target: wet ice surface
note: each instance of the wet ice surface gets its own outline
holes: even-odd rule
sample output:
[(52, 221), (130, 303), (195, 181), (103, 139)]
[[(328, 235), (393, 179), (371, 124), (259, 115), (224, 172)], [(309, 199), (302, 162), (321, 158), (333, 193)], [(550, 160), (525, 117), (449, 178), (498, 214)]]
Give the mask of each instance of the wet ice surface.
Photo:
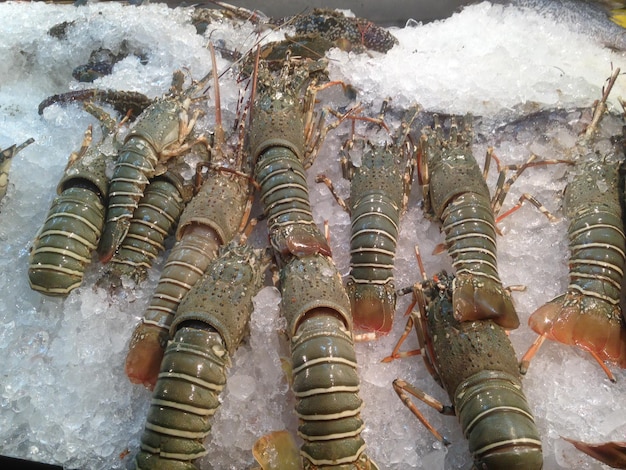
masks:
[[(188, 10), (171, 10), (158, 4), (140, 8), (96, 3), (79, 8), (32, 3), (1, 3), (0, 8), (0, 148), (32, 138), (36, 140), (13, 161), (9, 190), (0, 207), (0, 349), (3, 359), (0, 369), (0, 450), (2, 454), (63, 465), (67, 468), (110, 469), (132, 467), (151, 394), (125, 379), (123, 364), (130, 335), (146, 306), (158, 280), (161, 257), (143, 285), (116, 296), (92, 287), (104, 270), (97, 262), (87, 269), (84, 285), (64, 300), (48, 298), (29, 290), (27, 274), (28, 249), (46, 214), (69, 153), (78, 149), (87, 125), (97, 123), (77, 106), (52, 107), (39, 117), (37, 104), (48, 95), (89, 86), (72, 80), (72, 68), (87, 62), (91, 51), (100, 47), (119, 48), (123, 38), (149, 55), (147, 65), (131, 55), (115, 66), (114, 73), (93, 83), (97, 87), (141, 91), (154, 98), (167, 90), (173, 70), (184, 68), (198, 79), (211, 69), (207, 41), (224, 39), (230, 48), (246, 51), (257, 39), (252, 28), (213, 23), (201, 37), (190, 23)], [(593, 37), (584, 36), (535, 13), (481, 3), (440, 22), (424, 25), (416, 23), (393, 31), (401, 43), (387, 54), (357, 55), (331, 50), (331, 74), (356, 86), (360, 100), (377, 111), (382, 99), (390, 96), (396, 109), (418, 103), (428, 112), (471, 114), (477, 115), (474, 151), (480, 162), (489, 145), (505, 163), (522, 163), (532, 151), (544, 158), (560, 157), (575, 142), (579, 112), (523, 117), (531, 112), (558, 107), (583, 108), (596, 100), (613, 64), (626, 70), (623, 53), (612, 52)], [(283, 368), (288, 351), (277, 306), (279, 294), (269, 286), (259, 294), (251, 323), (251, 335), (234, 356), (230, 377), (208, 443), (209, 455), (201, 461), (202, 469), (242, 469), (252, 466), (251, 446), (261, 434), (284, 427), (295, 433), (294, 403)], [(618, 384), (611, 384), (589, 356), (567, 347), (546, 342), (523, 382), (542, 437), (546, 469), (604, 468), (560, 439), (560, 435), (588, 441), (624, 440), (626, 432), (626, 373), (614, 369)], [(402, 315), (411, 299), (401, 298), (392, 334), (375, 343), (357, 344), (369, 455), (383, 468), (466, 469), (471, 460), (457, 421), (420, 406), (431, 421), (453, 444), (445, 450), (402, 405), (391, 388), (391, 381), (399, 376), (446, 402), (446, 395), (429, 376), (419, 357), (382, 364), (405, 326)], [(520, 357), (536, 336), (525, 326), (531, 311), (565, 290), (567, 283), (566, 221), (562, 217), (560, 196), (566, 181), (566, 167), (556, 166), (529, 170), (512, 188), (505, 210), (524, 192), (532, 193), (562, 220), (552, 225), (532, 207), (525, 207), (499, 225), (504, 235), (498, 239), (500, 272), (505, 285), (524, 284), (527, 291), (513, 294), (522, 324), (510, 337)], [(317, 222), (329, 221), (333, 252), (342, 275), (347, 274), (349, 217), (334, 203), (325, 186), (313, 184), (314, 176), (322, 171), (332, 178), (342, 196), (348, 196), (348, 184), (342, 180), (336, 156), (347, 131), (343, 126), (329, 136), (310, 172), (311, 194)], [(396, 266), (398, 287), (408, 286), (419, 278), (412, 247), (419, 243), (429, 275), (450, 267), (449, 257), (429, 255), (443, 238), (437, 225), (425, 219), (419, 206), (421, 192), (416, 184), (402, 223)], [(223, 101), (233, 112), (239, 87), (228, 73), (222, 79)], [(63, 41), (46, 35), (49, 28), (69, 19), (77, 21)], [(626, 96), (624, 79), (618, 78), (612, 97)], [(405, 346), (412, 349), (418, 343), (413, 333)], [(522, 118), (518, 125), (500, 126), (515, 118)], [(220, 58), (218, 66), (223, 71), (229, 63)], [(619, 122), (614, 119), (612, 130), (619, 131)]]

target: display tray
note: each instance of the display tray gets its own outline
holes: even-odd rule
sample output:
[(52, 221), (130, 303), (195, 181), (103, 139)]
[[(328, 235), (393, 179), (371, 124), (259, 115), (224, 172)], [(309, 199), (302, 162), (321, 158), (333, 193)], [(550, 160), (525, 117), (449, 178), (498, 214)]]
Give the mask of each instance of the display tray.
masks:
[[(12, 159), (7, 193), (0, 205), (0, 455), (80, 470), (133, 468), (152, 394), (128, 381), (123, 368), (131, 335), (147, 308), (174, 240), (171, 236), (141, 283), (125, 279), (117, 290), (102, 282), (108, 268), (93, 255), (81, 286), (65, 297), (48, 297), (29, 288), (29, 251), (52, 203), (70, 153), (79, 151), (87, 126), (93, 126), (94, 139), (100, 139), (100, 124), (77, 103), (54, 103), (38, 114), (39, 103), (51, 95), (91, 88), (140, 92), (152, 99), (168, 93), (174, 71), (182, 70), (187, 84), (204, 76), (212, 69), (208, 42), (216, 45), (225, 130), (230, 134), (241, 94), (249, 91), (246, 80), (239, 80), (232, 58), (294, 31), (214, 16), (199, 29), (192, 7), (171, 8), (163, 4), (130, 6), (115, 2), (92, 3), (79, 7), (41, 2), (1, 2), (0, 15), (0, 149), (35, 139)], [(377, 117), (384, 100), (390, 100), (384, 123), (395, 133), (406, 110), (419, 105), (420, 110), (411, 130), (412, 142), (418, 145), (423, 127), (432, 125), (437, 113), (447, 129), (451, 116), (473, 116), (472, 151), (480, 167), (490, 146), (503, 165), (523, 164), (533, 153), (540, 159), (575, 158), (575, 145), (615, 67), (626, 71), (626, 34), (599, 9), (555, 1), (542, 9), (542, 2), (521, 2), (532, 6), (474, 4), (439, 21), (425, 23), (416, 18), (389, 30), (399, 43), (386, 52), (331, 49), (326, 54), (329, 78), (350, 84), (356, 99), (335, 86), (319, 93), (316, 110), (331, 109), (340, 114), (360, 102), (363, 116)], [(296, 436), (298, 424), (289, 379), (290, 355), (278, 290), (268, 282), (256, 298), (249, 333), (233, 356), (225, 388), (206, 443), (208, 454), (196, 463), (200, 469), (245, 469), (254, 467), (251, 449), (258, 437), (283, 428)], [(356, 342), (366, 453), (383, 469), (467, 469), (473, 460), (457, 419), (416, 404), (433, 425), (452, 443), (447, 447), (438, 442), (401, 403), (390, 384), (400, 377), (448, 405), (447, 393), (433, 380), (420, 356), (383, 363), (404, 331), (411, 295), (399, 296), (392, 331), (378, 340)], [(626, 373), (616, 365), (608, 364), (617, 381), (612, 384), (591, 356), (579, 349), (547, 340), (521, 381), (543, 443), (544, 470), (606, 468), (578, 451), (561, 437), (593, 442), (623, 441), (626, 433)], [(504, 286), (525, 286), (511, 293), (521, 325), (509, 334), (518, 360), (537, 337), (527, 323), (533, 311), (568, 289), (568, 219), (562, 207), (563, 191), (574, 172), (568, 165), (561, 164), (528, 168), (513, 184), (501, 212), (511, 209), (523, 193), (535, 195), (556, 218), (552, 223), (528, 203), (498, 224), (498, 268)], [(314, 221), (322, 228), (327, 220), (333, 259), (345, 281), (349, 272), (350, 220), (324, 185), (314, 182), (320, 172), (331, 178), (340, 196), (349, 196), (349, 183), (343, 179), (339, 159), (352, 131), (348, 120), (329, 132), (307, 174)], [(423, 190), (415, 174), (406, 212), (401, 219), (394, 273), (396, 288), (407, 288), (422, 279), (413, 248), (418, 244), (428, 277), (453, 268), (450, 256), (440, 249), (444, 239), (440, 223), (425, 217)], [(626, 97), (626, 81), (619, 75), (608, 101), (608, 113), (602, 120), (596, 148), (601, 156), (611, 153), (624, 125), (617, 97)], [(117, 57), (110, 71), (89, 83), (78, 81), (72, 73), (105, 48)], [(215, 119), (213, 83), (194, 105), (204, 111), (196, 132), (210, 134)], [(357, 120), (353, 139), (380, 143), (389, 138), (385, 130)], [(266, 222), (260, 221), (249, 240), (256, 247), (267, 246)], [(486, 183), (492, 192), (496, 184), (497, 172), (493, 164)], [(407, 350), (419, 347), (413, 331), (404, 346)], [(253, 206), (253, 217), (262, 214), (258, 203)], [(358, 157), (359, 143), (349, 154)]]

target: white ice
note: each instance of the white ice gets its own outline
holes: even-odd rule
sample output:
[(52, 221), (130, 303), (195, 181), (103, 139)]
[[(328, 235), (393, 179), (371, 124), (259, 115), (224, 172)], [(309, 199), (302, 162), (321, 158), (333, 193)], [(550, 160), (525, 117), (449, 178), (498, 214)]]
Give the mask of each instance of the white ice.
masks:
[[(41, 117), (36, 113), (39, 102), (51, 94), (92, 86), (75, 82), (70, 73), (75, 66), (86, 63), (91, 51), (100, 47), (119, 49), (122, 39), (149, 55), (146, 66), (130, 57), (115, 66), (114, 73), (93, 83), (97, 87), (140, 91), (154, 97), (167, 91), (173, 70), (182, 69), (199, 79), (211, 69), (207, 41), (224, 39), (227, 47), (244, 52), (259, 38), (252, 27), (234, 28), (228, 24), (211, 24), (202, 37), (190, 23), (190, 11), (157, 5), (130, 7), (114, 3), (93, 3), (80, 8), (42, 3), (5, 2), (0, 5), (0, 149), (33, 137), (36, 142), (16, 156), (10, 175), (10, 187), (0, 209), (0, 454), (54, 463), (69, 468), (112, 469), (131, 468), (150, 400), (149, 391), (129, 383), (122, 369), (128, 341), (149, 300), (159, 276), (158, 262), (146, 282), (116, 298), (93, 286), (104, 268), (95, 262), (88, 268), (83, 286), (64, 300), (45, 297), (29, 289), (27, 272), (29, 246), (42, 223), (69, 154), (78, 149), (87, 125), (96, 122), (76, 105), (50, 107)], [(392, 31), (401, 43), (387, 54), (357, 54), (331, 50), (331, 76), (356, 86), (360, 100), (376, 112), (383, 98), (392, 97), (392, 107), (403, 108), (417, 103), (429, 112), (479, 115), (474, 153), (481, 159), (489, 145), (505, 163), (521, 163), (534, 151), (542, 158), (557, 158), (571, 147), (577, 136), (566, 124), (580, 116), (575, 112), (563, 118), (563, 126), (530, 126), (527, 119), (515, 129), (497, 129), (495, 124), (544, 109), (589, 107), (599, 96), (612, 67), (626, 68), (624, 52), (614, 52), (597, 39), (533, 11), (482, 3), (467, 8), (445, 20), (423, 25), (415, 21)], [(618, 383), (610, 383), (593, 359), (579, 350), (547, 342), (533, 362), (523, 384), (543, 440), (546, 470), (605, 468), (564, 442), (560, 436), (595, 442), (624, 439), (626, 432), (626, 373), (613, 367)], [(208, 442), (209, 455), (201, 461), (202, 469), (242, 469), (252, 467), (251, 445), (265, 432), (286, 428), (295, 434), (294, 404), (283, 366), (288, 354), (275, 288), (267, 287), (258, 295), (248, 338), (234, 356), (229, 381)], [(430, 421), (453, 442), (447, 449), (439, 444), (404, 407), (391, 388), (391, 381), (399, 376), (446, 402), (445, 392), (437, 386), (419, 357), (382, 364), (404, 328), (408, 298), (400, 299), (393, 332), (378, 342), (357, 344), (368, 452), (382, 469), (468, 469), (471, 459), (457, 420), (423, 408)], [(564, 167), (558, 166), (530, 170), (514, 184), (506, 209), (524, 192), (531, 192), (561, 219), (553, 224), (527, 206), (500, 224), (504, 235), (498, 239), (500, 272), (505, 285), (524, 284), (527, 291), (513, 294), (523, 326), (510, 335), (519, 357), (536, 337), (525, 324), (533, 310), (565, 290), (567, 283), (567, 223), (560, 208), (560, 196), (566, 181)], [(342, 127), (329, 136), (310, 172), (311, 194), (317, 222), (329, 221), (333, 252), (341, 272), (346, 275), (349, 220), (322, 185), (314, 185), (314, 175), (324, 170), (345, 197), (349, 186), (341, 179), (337, 153), (347, 131)], [(402, 225), (396, 268), (398, 287), (405, 287), (419, 279), (412, 246), (419, 243), (429, 275), (451, 266), (447, 255), (429, 255), (443, 239), (437, 225), (425, 219), (419, 206), (421, 192), (416, 183)], [(224, 105), (234, 112), (238, 84), (226, 73), (222, 83)], [(77, 22), (63, 41), (47, 35), (48, 28), (70, 19)], [(609, 105), (617, 113), (616, 96), (625, 96), (626, 82), (619, 76)], [(412, 333), (405, 347), (415, 348), (418, 342)], [(225, 70), (229, 62), (220, 58), (218, 68)]]

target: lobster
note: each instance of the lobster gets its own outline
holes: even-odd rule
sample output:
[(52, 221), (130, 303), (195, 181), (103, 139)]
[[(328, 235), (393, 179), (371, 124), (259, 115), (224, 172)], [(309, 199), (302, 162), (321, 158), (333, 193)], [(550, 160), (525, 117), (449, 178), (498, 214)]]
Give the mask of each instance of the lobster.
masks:
[(147, 185), (154, 177), (163, 172), (163, 167), (169, 158), (186, 153), (196, 142), (203, 141), (201, 137), (191, 143), (188, 138), (192, 131), (200, 112), (196, 110), (190, 118), (188, 114), (193, 95), (202, 89), (211, 76), (212, 72), (184, 90), (174, 85), (170, 94), (161, 99), (156, 100), (144, 110), (127, 136), (120, 150), (110, 182), (107, 217), (98, 249), (100, 260), (105, 263), (111, 259), (129, 230), (130, 222)]
[(34, 142), (34, 138), (30, 138), (18, 146), (12, 145), (3, 150), (0, 150), (0, 201), (3, 199), (7, 192), (8, 186), (8, 177), (13, 157), (27, 146)]
[(251, 156), (255, 162), (255, 179), (259, 185), (274, 257), (280, 270), (281, 311), (287, 321), (294, 378), (292, 388), (297, 401), (296, 410), (300, 422), (298, 433), (304, 441), (300, 451), (305, 469), (326, 468), (378, 469), (365, 453), (365, 443), (361, 435), (364, 425), (360, 415), (362, 404), (352, 332), (352, 319), (347, 296), (339, 273), (331, 258), (327, 241), (313, 221), (304, 166), (312, 159), (316, 149), (310, 143), (316, 135), (309, 126), (313, 119), (312, 110), (317, 80), (324, 76), (324, 61), (286, 59), (277, 80), (256, 55), (255, 80), (259, 92), (254, 98), (251, 112), (250, 139)]
[(135, 461), (137, 469), (193, 469), (197, 468), (191, 461), (206, 454), (203, 442), (211, 428), (210, 420), (220, 404), (219, 395), (225, 386), (227, 378), (226, 370), (246, 331), (253, 308), (252, 298), (263, 286), (265, 270), (269, 263), (269, 256), (263, 256), (262, 250), (255, 250), (244, 244), (234, 241), (222, 248), (220, 256), (211, 263), (205, 275), (198, 281), (181, 302), (170, 329), (171, 340), (168, 344), (161, 366), (141, 440), (141, 447)]
[[(423, 187), (425, 212), (427, 217), (441, 221), (446, 237), (445, 244), (452, 259), (456, 274), (453, 291), (453, 302), (456, 318), (460, 321), (491, 319), (503, 328), (514, 329), (519, 326), (519, 320), (509, 292), (503, 287), (497, 270), (495, 213), (505, 193), (499, 192), (491, 199), (489, 190), (471, 150), (471, 123), (469, 117), (465, 119), (460, 131), (454, 119), (451, 123), (449, 139), (445, 139), (442, 127), (436, 115), (434, 129), (427, 128), (422, 131), (420, 154), (418, 160), (418, 174)], [(517, 176), (530, 164), (530, 161), (518, 169)]]
[(278, 19), (270, 18), (259, 12), (237, 7), (221, 1), (212, 1), (234, 16), (254, 23), (273, 28), (284, 26), (289, 26), (295, 29), (296, 36), (320, 37), (329, 43), (328, 49), (332, 47), (338, 47), (346, 51), (353, 51), (357, 53), (361, 53), (369, 50), (378, 52), (385, 53), (398, 44), (398, 40), (387, 30), (364, 18), (346, 16), (341, 12), (329, 9), (315, 8), (311, 12)]
[(529, 318), (529, 325), (539, 336), (523, 357), (520, 364), (521, 373), (526, 373), (530, 361), (546, 338), (570, 345), (574, 345), (590, 353), (599, 364), (612, 382), (616, 380), (604, 362), (614, 363), (626, 369), (626, 327), (620, 305), (620, 292), (625, 263), (626, 244), (621, 203), (620, 172), (624, 168), (623, 155), (615, 151), (600, 156), (592, 149), (596, 130), (606, 109), (605, 103), (620, 69), (617, 69), (611, 78), (602, 98), (596, 106), (591, 123), (577, 144), (578, 157), (571, 181), (567, 185), (564, 192), (564, 211), (569, 220), (568, 234), (570, 251), (569, 266), (569, 284), (566, 293), (558, 296), (536, 310)]
[(141, 383), (150, 388), (154, 387), (168, 336), (170, 325), (181, 300), (204, 273), (212, 260), (216, 257), (219, 246), (227, 243), (246, 225), (251, 191), (249, 162), (242, 146), (243, 138), (243, 126), (239, 130), (237, 146), (232, 147), (227, 143), (222, 126), (218, 80), (215, 75), (215, 103), (216, 121), (213, 143), (210, 147), (211, 159), (206, 179), (197, 193), (186, 206), (181, 216), (176, 233), (177, 240), (166, 261), (157, 286), (142, 320), (133, 333), (125, 366), (126, 373), (132, 383)]
[(499, 469), (503, 468), (530, 469), (539, 469), (543, 467), (542, 446), (531, 410), (523, 392), (516, 356), (505, 330), (492, 320), (459, 321), (454, 311), (454, 277), (444, 271), (432, 278), (416, 284), (408, 291), (413, 291), (414, 300), (409, 309), (411, 313), (404, 332), (391, 354), (384, 362), (414, 354), (398, 352), (401, 345), (414, 327), (417, 333), (421, 354), (428, 369), (435, 379), (447, 392), (453, 406), (447, 406), (401, 379), (395, 379), (392, 386), (402, 401), (435, 436), (446, 445), (447, 440), (434, 429), (410, 399), (409, 394), (432, 406), (443, 414), (457, 416), (469, 445), (476, 469)]
[(92, 254), (98, 245), (105, 219), (105, 205), (107, 197), (109, 181), (105, 173), (107, 162), (112, 158), (101, 151), (104, 142), (115, 138), (112, 129), (116, 126), (112, 121), (104, 125), (108, 129), (101, 143), (92, 145), (92, 126), (87, 129), (80, 151), (71, 155), (63, 176), (57, 187), (58, 196), (53, 202), (42, 227), (36, 236), (31, 248), (28, 274), (31, 288), (44, 294), (52, 296), (65, 296), (82, 283), (85, 268), (91, 262)]
[(360, 166), (356, 166), (350, 159), (349, 151), (353, 145), (353, 140), (344, 143), (341, 164), (344, 177), (350, 180), (350, 196), (347, 203), (336, 194), (330, 180), (323, 173), (317, 176), (316, 181), (325, 183), (341, 207), (351, 215), (350, 262), (351, 269), (346, 286), (351, 303), (355, 327), (364, 330), (375, 337), (388, 334), (392, 326), (396, 302), (396, 292), (393, 276), (394, 261), (401, 214), (406, 210), (413, 173), (414, 163), (412, 144), (407, 139), (408, 130), (418, 111), (413, 110), (412, 115), (400, 128), (392, 143), (376, 144), (370, 141), (364, 142)]

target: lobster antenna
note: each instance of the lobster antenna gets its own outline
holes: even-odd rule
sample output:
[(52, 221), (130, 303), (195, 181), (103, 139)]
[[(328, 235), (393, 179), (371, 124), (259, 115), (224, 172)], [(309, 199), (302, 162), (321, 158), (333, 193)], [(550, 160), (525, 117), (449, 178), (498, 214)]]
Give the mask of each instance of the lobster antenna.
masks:
[[(253, 72), (252, 79), (252, 86), (250, 98), (250, 103), (254, 103), (254, 100), (256, 96), (258, 75), (258, 70), (260, 58), (260, 47), (261, 46), (257, 45), (257, 50), (255, 55), (255, 59)], [(254, 106), (251, 106), (249, 114), (249, 122), (251, 123), (253, 119), (253, 112)]]
[(224, 133), (222, 125), (221, 102), (219, 87), (219, 79), (217, 71), (217, 66), (215, 52), (213, 44), (209, 41), (209, 46), (212, 64), (215, 93), (215, 118), (216, 122), (215, 127), (215, 138), (217, 147), (221, 147), (224, 143)]
[(620, 72), (620, 68), (616, 68), (615, 70), (609, 79), (606, 88), (603, 89), (602, 97), (599, 102), (596, 103), (594, 110), (592, 121), (585, 131), (584, 140), (590, 139), (597, 130), (597, 128), (606, 110), (606, 102), (614, 84)]

